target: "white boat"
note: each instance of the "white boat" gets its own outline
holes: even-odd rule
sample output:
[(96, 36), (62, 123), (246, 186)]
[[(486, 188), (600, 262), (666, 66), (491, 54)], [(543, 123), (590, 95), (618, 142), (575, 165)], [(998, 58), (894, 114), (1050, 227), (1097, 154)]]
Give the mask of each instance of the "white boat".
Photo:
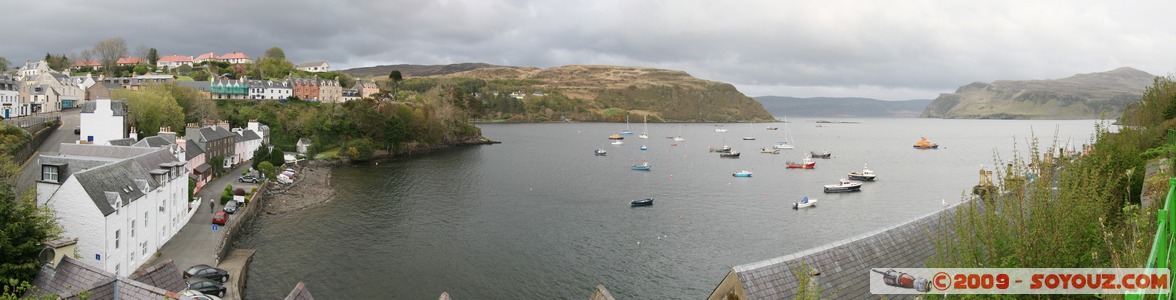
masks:
[(749, 123), (749, 134), (751, 135), (743, 137), (743, 140), (755, 140), (753, 126), (752, 128), (752, 123)]
[(760, 149), (761, 153), (775, 154), (779, 154), (779, 149), (769, 147), (765, 147)]
[(742, 170), (738, 172), (737, 172), (732, 175), (734, 177), (752, 177), (752, 172), (746, 170)]
[(644, 115), (643, 118), (644, 129), (642, 133), (638, 136), (641, 139), (648, 139), (649, 137), (647, 134), (648, 131), (647, 116), (648, 115)]
[(610, 144), (615, 145), (620, 145), (624, 144), (624, 142), (620, 140), (615, 140)]
[(864, 166), (862, 171), (858, 172), (850, 172), (848, 175), (849, 179), (864, 181), (871, 181), (875, 180), (876, 176), (874, 172), (866, 166)]
[(723, 125), (715, 125), (718, 127), (713, 130), (717, 133), (724, 133), (728, 131), (728, 130), (723, 127)]
[(784, 123), (784, 130), (785, 140), (777, 142), (777, 144), (772, 147), (779, 149), (794, 149), (795, 147), (791, 144), (790, 144), (793, 140), (788, 122), (785, 116)]
[(685, 139), (682, 135), (682, 127), (684, 127), (684, 124), (679, 124), (679, 135), (675, 137), (673, 137), (673, 140), (677, 142), (681, 142), (685, 141)]
[(607, 153), (607, 151), (603, 149), (596, 149), (594, 152), (595, 155), (600, 156), (605, 156)]
[(838, 184), (828, 185), (824, 185), (824, 192), (827, 193), (852, 192), (856, 192), (860, 190), (862, 183), (860, 182), (854, 182), (847, 179), (840, 179)]
[(794, 203), (792, 208), (794, 209), (798, 209), (803, 208), (814, 206), (817, 201), (817, 199), (810, 199), (806, 196), (802, 201)]
[(643, 145), (638, 149), (643, 150), (647, 150), (648, 148), (647, 146)]

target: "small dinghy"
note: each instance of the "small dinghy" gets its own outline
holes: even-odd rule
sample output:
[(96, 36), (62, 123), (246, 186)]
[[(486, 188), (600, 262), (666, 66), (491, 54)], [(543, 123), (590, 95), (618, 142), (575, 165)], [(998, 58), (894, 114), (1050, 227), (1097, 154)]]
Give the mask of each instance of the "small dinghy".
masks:
[(792, 208), (795, 209), (805, 208), (809, 207), (814, 206), (817, 201), (817, 199), (809, 199), (808, 197), (804, 197), (802, 201), (794, 203)]

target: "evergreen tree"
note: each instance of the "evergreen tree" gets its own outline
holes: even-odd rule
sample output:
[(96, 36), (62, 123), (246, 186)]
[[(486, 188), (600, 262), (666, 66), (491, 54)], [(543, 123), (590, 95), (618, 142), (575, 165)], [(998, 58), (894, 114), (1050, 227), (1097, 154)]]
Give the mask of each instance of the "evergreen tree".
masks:
[(54, 219), (53, 212), (46, 207), (38, 207), (35, 202), (35, 194), (30, 191), (19, 194), (13, 182), (14, 176), (20, 172), (19, 167), (8, 154), (0, 152), (0, 258), (0, 279), (15, 279), (16, 283), (5, 280), (0, 284), (4, 289), (14, 288), (11, 285), (21, 282), (30, 282), (40, 268), (37, 258), (44, 247), (42, 243), (58, 237), (61, 231)]

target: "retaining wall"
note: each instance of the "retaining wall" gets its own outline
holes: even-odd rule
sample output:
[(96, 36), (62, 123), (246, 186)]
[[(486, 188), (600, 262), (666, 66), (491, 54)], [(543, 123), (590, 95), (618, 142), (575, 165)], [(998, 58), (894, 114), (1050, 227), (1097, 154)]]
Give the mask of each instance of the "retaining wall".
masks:
[(223, 227), (224, 232), (217, 244), (217, 249), (215, 255), (215, 259), (218, 263), (227, 256), (236, 241), (244, 232), (244, 228), (255, 219), (258, 214), (263, 210), (264, 203), (268, 198), (265, 192), (270, 186), (272, 181), (268, 180), (260, 185), (250, 198), (246, 206), (234, 214), (230, 222)]

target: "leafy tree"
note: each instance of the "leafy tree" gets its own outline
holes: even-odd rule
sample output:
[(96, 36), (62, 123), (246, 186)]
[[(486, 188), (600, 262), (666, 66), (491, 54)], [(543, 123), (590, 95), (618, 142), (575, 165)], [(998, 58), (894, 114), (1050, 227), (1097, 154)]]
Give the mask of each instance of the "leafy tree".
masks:
[(268, 161), (263, 161), (258, 165), (258, 170), (267, 178), (273, 178), (275, 175), (276, 168), (273, 164)]
[(212, 120), (219, 119), (219, 114), (214, 102), (210, 99), (207, 99), (202, 93), (195, 89), (190, 87), (170, 85), (166, 86), (184, 113), (184, 119), (185, 123), (196, 123), (205, 120)]
[(176, 74), (182, 76), (191, 74), (192, 71), (192, 67), (188, 65), (181, 65), (175, 69)]
[(285, 78), (290, 75), (293, 70), (295, 70), (295, 66), (284, 58), (264, 57), (259, 61), (258, 65), (262, 74), (267, 78), (274, 79), (281, 78)]
[(375, 150), (371, 140), (365, 137), (360, 139), (354, 140), (350, 142), (346, 145), (344, 154), (354, 161), (366, 161), (372, 158)]
[(213, 174), (219, 174), (223, 171), (223, 167), (225, 158), (219, 155), (216, 155), (209, 159), (208, 162), (210, 164)]
[(10, 61), (3, 57), (0, 57), (0, 72), (7, 71), (11, 63)]
[(160, 58), (158, 52), (156, 48), (150, 48), (148, 51), (147, 57), (146, 59), (150, 65), (155, 66), (153, 65), (157, 65), (158, 61)]
[(203, 70), (199, 70), (194, 72), (189, 75), (196, 81), (208, 81), (210, 77), (210, 75), (207, 71)]
[(175, 129), (184, 128), (184, 113), (170, 92), (168, 86), (160, 85), (148, 85), (137, 91), (119, 89), (114, 91), (114, 97), (126, 99), (130, 117), (141, 136), (155, 136), (161, 127), (170, 127)]
[(53, 212), (47, 207), (38, 207), (35, 202), (35, 195), (32, 191), (18, 192), (13, 181), (14, 176), (20, 172), (20, 168), (7, 153), (0, 153), (0, 257), (5, 258), (0, 261), (0, 279), (6, 279), (0, 285), (5, 290), (15, 289), (20, 282), (30, 282), (41, 267), (36, 257), (44, 247), (41, 243), (58, 237), (62, 229), (56, 224)]
[(268, 160), (270, 151), (268, 145), (263, 144), (255, 150), (251, 164), (251, 168), (260, 170), (259, 167), (260, 163)]
[(137, 75), (143, 75), (150, 71), (149, 70), (148, 66), (144, 64), (138, 64), (134, 66), (134, 73)]
[(69, 58), (64, 55), (52, 55), (47, 53), (44, 59), (48, 65), (49, 68), (56, 71), (63, 71), (70, 67), (70, 62)]
[(284, 52), (281, 48), (277, 47), (273, 47), (271, 48), (270, 48), (265, 51), (264, 58), (272, 58), (276, 59), (285, 60), (286, 56)]
[(339, 82), (341, 87), (347, 89), (353, 88), (356, 83), (356, 79), (352, 75), (345, 73), (338, 73), (337, 79)]
[(108, 75), (115, 75), (117, 63), (118, 59), (126, 56), (128, 52), (125, 40), (121, 38), (111, 38), (97, 42), (94, 47), (93, 52), (98, 56), (104, 71)]
[(285, 159), (284, 154), (280, 149), (276, 147), (272, 147), (269, 157), (268, 162), (275, 166), (281, 166), (285, 163)]

